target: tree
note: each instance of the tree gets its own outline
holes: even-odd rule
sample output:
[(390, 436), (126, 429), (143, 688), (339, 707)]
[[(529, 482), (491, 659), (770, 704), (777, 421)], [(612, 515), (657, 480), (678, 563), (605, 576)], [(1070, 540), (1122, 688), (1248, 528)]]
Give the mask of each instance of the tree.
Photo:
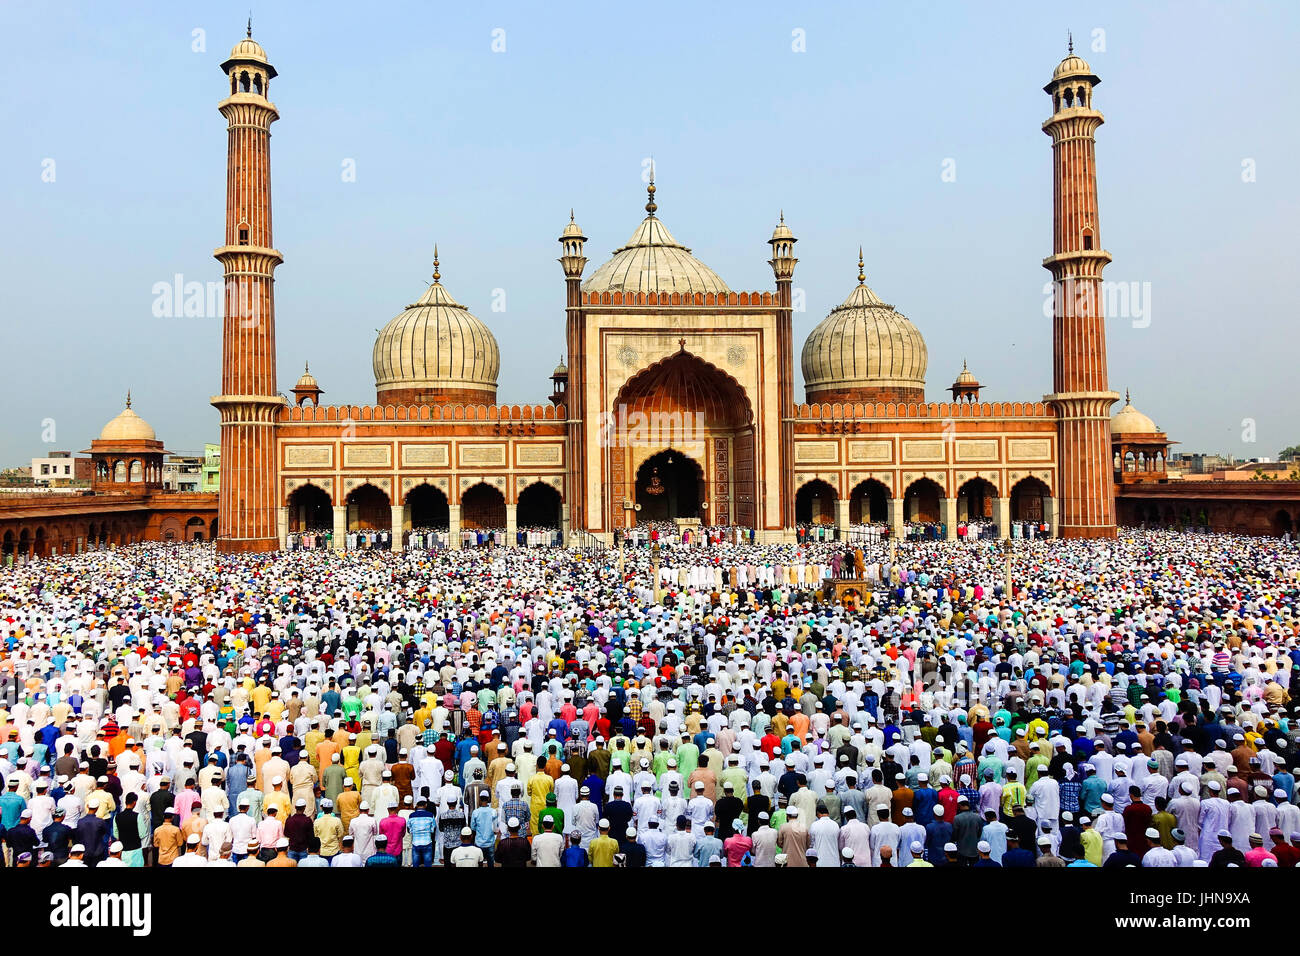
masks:
[(1290, 459), (1300, 458), (1300, 445), (1293, 445), (1281, 450), (1278, 455), (1279, 460), (1284, 461)]

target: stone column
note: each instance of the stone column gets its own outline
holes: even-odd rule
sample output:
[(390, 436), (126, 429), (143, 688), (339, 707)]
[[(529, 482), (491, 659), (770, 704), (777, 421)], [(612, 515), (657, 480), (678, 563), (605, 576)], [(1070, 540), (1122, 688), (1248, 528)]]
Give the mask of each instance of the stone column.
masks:
[(451, 549), (461, 549), (460, 537), (461, 527), (461, 506), (458, 504), (449, 504), (448, 509), (449, 514), (448, 541), (448, 547)]
[(994, 499), (993, 520), (997, 527), (999, 539), (1006, 539), (1010, 537), (1010, 499), (1006, 497), (999, 497)]
[(516, 543), (517, 523), (517, 504), (507, 502), (505, 506), (506, 525), (505, 528), (505, 546), (510, 547), (514, 547)]
[(941, 500), (941, 519), (945, 526), (945, 540), (957, 540), (957, 499), (953, 497), (946, 497)]
[(402, 505), (390, 505), (391, 517), (391, 534), (392, 538), (391, 549), (395, 551), (401, 551), (403, 547), (402, 539), (405, 521), (405, 513), (406, 507)]
[(888, 516), (891, 533), (896, 540), (900, 541), (904, 540), (904, 502), (902, 498), (896, 497), (891, 497), (888, 502)]
[(846, 498), (839, 498), (836, 503), (836, 518), (835, 525), (842, 539), (848, 530), (850, 525), (850, 501)]
[(333, 549), (338, 550), (346, 550), (347, 516), (347, 506), (343, 505), (333, 506)]
[(279, 538), (282, 548), (288, 550), (289, 518), (289, 507), (282, 507), (278, 509), (278, 526)]

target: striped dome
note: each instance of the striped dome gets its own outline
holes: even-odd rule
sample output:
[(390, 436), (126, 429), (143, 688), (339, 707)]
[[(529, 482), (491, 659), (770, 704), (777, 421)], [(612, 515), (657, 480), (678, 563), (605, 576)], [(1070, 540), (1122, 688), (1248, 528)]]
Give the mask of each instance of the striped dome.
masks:
[(882, 301), (865, 282), (865, 276), (860, 272), (859, 284), (842, 304), (833, 309), (808, 337), (802, 350), (801, 364), (808, 401), (818, 401), (820, 393), (834, 393), (836, 399), (893, 400), (895, 395), (917, 401), (923, 393), (928, 362), (927, 347), (918, 329), (904, 316)]
[(434, 281), (422, 297), (389, 322), (380, 332), (374, 346), (372, 361), (379, 401), (385, 403), (385, 393), (463, 395), (487, 404), (494, 404), (500, 363), (498, 344), (486, 325), (452, 297), (441, 283), (435, 258)]
[(691, 250), (679, 243), (655, 214), (657, 207), (654, 201), (655, 186), (652, 180), (648, 188), (650, 199), (646, 205), (647, 215), (625, 245), (615, 250), (611, 259), (599, 267), (582, 285), (583, 292), (605, 292), (730, 293), (729, 287), (712, 269), (691, 255)]

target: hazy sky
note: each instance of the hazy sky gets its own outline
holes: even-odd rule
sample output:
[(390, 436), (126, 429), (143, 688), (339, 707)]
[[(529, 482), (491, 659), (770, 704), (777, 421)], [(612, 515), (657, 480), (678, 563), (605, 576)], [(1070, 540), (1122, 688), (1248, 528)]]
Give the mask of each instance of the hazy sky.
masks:
[[(781, 208), (799, 239), (795, 286), (806, 291), (807, 311), (795, 316), (796, 345), (853, 288), (862, 244), (869, 284), (917, 325), (929, 343), (928, 397), (939, 401), (966, 358), (992, 400), (1035, 400), (1051, 390), (1051, 323), (1042, 313), (1052, 224), (1047, 82), (1064, 53), (1067, 29), (1102, 80), (1094, 101), (1108, 120), (1098, 133), (1101, 244), (1115, 257), (1105, 276), (1138, 291), (1136, 316), (1108, 318), (1110, 381), (1188, 450), (1269, 456), (1300, 439), (1296, 399), (1296, 187), (1299, 3), (1273, 3), (671, 3), (276, 3), (255, 5), (253, 30), (277, 69), (272, 150), (275, 241), (285, 257), (276, 286), (280, 389), (289, 391), (307, 359), (331, 402), (374, 402), (371, 350), (376, 331), (425, 289), (437, 241), (444, 285), (492, 328), (501, 346), (500, 401), (543, 402), (563, 343), (564, 289), (556, 239), (573, 206), (588, 241), (589, 273), (632, 233), (643, 214), (642, 160), (655, 156), (660, 218), (734, 289), (772, 289), (767, 240)], [(4, 360), (0, 465), (16, 465), (51, 448), (83, 450), (133, 389), (136, 408), (174, 451), (193, 451), (218, 438), (220, 320), (154, 315), (156, 282), (221, 280), (212, 251), (223, 239), (226, 124), (215, 108), (227, 90), (218, 66), (244, 31), (244, 11), (234, 3), (6, 3), (0, 7), (3, 36), (0, 173), (0, 283)], [(54, 445), (42, 444), (45, 419), (55, 422)], [(1242, 442), (1244, 419), (1255, 422), (1255, 442)], [(491, 311), (496, 289), (505, 290), (505, 312)]]

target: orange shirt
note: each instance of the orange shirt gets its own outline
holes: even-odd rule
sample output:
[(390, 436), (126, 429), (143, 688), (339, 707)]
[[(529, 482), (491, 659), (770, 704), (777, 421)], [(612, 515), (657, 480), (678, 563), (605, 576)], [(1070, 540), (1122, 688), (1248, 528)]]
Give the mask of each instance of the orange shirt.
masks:
[(153, 844), (158, 852), (157, 862), (161, 865), (170, 865), (179, 855), (184, 845), (180, 830), (174, 825), (165, 823), (158, 826), (155, 830)]

